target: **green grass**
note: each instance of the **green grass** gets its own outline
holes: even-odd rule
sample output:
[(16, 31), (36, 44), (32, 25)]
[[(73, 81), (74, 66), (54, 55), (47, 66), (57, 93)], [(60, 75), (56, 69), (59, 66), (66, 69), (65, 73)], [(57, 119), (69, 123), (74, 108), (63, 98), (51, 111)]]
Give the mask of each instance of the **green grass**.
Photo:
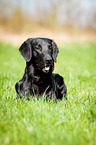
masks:
[(26, 101), (26, 99), (16, 100), (14, 102), (14, 98), (16, 98), (16, 93), (14, 87), (15, 84), (23, 75), (25, 65), (25, 61), (19, 53), (18, 48), (13, 46), (9, 44), (0, 43), (0, 144), (3, 145), (95, 145), (96, 143), (96, 42), (83, 42), (81, 43), (69, 43), (59, 44), (60, 53), (59, 53), (57, 61), (54, 72), (61, 74), (64, 78), (68, 89), (68, 100), (58, 101), (57, 103), (45, 101), (43, 99)]

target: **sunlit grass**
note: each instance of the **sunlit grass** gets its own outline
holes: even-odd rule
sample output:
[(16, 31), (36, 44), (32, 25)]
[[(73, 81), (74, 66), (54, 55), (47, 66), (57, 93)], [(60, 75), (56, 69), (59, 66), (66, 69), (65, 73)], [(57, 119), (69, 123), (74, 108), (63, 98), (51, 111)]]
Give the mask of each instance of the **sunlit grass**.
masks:
[(59, 101), (55, 104), (53, 101), (47, 102), (41, 98), (38, 100), (32, 100), (28, 101), (25, 99), (17, 100), (13, 100), (16, 98), (16, 94), (14, 86), (17, 81), (22, 78), (24, 70), (25, 65), (25, 61), (19, 53), (18, 48), (8, 44), (0, 43), (0, 144), (3, 145), (27, 145), (25, 144), (32, 145), (96, 145), (96, 43), (88, 42), (83, 42), (81, 43), (65, 43), (59, 46), (60, 52), (58, 56), (57, 62), (55, 66), (54, 72), (61, 74), (64, 78), (68, 89), (68, 101)]

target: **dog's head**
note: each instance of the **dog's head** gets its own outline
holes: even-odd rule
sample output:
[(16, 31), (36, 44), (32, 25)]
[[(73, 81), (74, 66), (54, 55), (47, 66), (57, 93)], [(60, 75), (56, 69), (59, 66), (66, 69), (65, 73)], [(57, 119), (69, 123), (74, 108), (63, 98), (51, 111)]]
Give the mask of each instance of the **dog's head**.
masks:
[(49, 72), (51, 67), (53, 66), (54, 62), (56, 62), (56, 58), (58, 54), (59, 51), (57, 46), (55, 42), (53, 40), (46, 38), (35, 38), (33, 39), (29, 38), (31, 39), (26, 40), (21, 46), (19, 50), (22, 56), (23, 56), (27, 63), (31, 61), (32, 63), (36, 65), (37, 68), (45, 73), (48, 73)]

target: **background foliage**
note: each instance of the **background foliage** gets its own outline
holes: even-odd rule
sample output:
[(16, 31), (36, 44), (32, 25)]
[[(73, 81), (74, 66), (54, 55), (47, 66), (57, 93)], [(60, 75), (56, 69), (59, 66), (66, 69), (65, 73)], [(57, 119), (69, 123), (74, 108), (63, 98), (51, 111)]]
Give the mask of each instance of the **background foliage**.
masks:
[(95, 29), (96, 31), (96, 0), (72, 0), (28, 0), (19, 0), (15, 1), (11, 0), (0, 0), (0, 25), (3, 26), (12, 31), (18, 32), (27, 30), (33, 31), (35, 27), (44, 27), (53, 29), (54, 27), (59, 29), (61, 28), (63, 29), (64, 27), (71, 28), (69, 27), (76, 28), (86, 28)]

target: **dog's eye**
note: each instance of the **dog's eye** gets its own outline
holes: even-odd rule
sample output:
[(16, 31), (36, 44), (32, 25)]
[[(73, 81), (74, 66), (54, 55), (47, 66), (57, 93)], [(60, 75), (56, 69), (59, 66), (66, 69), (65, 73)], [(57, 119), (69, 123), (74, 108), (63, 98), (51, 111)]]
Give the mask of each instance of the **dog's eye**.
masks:
[(53, 50), (52, 49), (51, 45), (48, 46), (49, 51)]
[(41, 51), (42, 49), (40, 44), (39, 43), (36, 47), (36, 49)]

